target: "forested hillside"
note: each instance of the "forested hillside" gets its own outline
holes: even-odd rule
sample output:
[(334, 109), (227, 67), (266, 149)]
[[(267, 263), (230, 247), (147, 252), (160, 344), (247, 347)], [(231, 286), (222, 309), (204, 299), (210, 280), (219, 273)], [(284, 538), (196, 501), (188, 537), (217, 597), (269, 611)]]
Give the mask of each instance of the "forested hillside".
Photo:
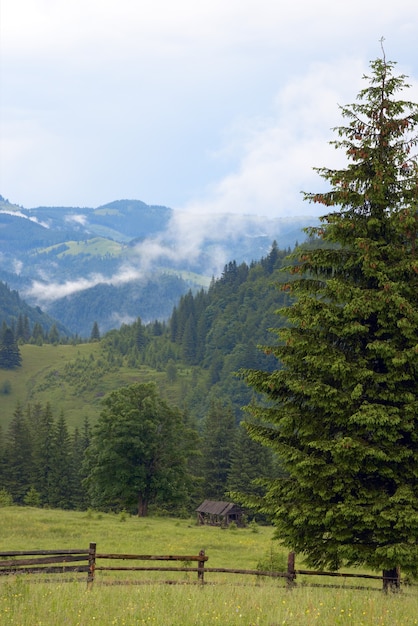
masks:
[(16, 339), (20, 339), (28, 341), (33, 333), (33, 328), (38, 325), (41, 330), (43, 335), (47, 336), (51, 328), (55, 326), (59, 333), (63, 336), (70, 336), (70, 332), (61, 321), (58, 321), (44, 312), (38, 307), (31, 307), (20, 296), (16, 290), (11, 290), (8, 285), (0, 281), (0, 322), (12, 327), (16, 332)]
[(250, 265), (243, 263), (239, 265), (234, 261), (227, 264), (220, 278), (212, 281), (208, 290), (201, 290), (195, 294), (190, 291), (180, 299), (167, 323), (158, 322), (145, 326), (138, 320), (133, 325), (123, 325), (119, 331), (109, 331), (101, 341), (108, 359), (123, 358), (124, 362), (139, 366), (144, 365), (166, 371), (167, 375), (175, 379), (177, 370), (187, 368), (195, 378), (193, 384), (184, 386), (183, 403), (198, 418), (202, 418), (206, 413), (213, 399), (223, 399), (232, 405), (237, 422), (242, 418), (242, 407), (251, 400), (251, 392), (236, 374), (241, 368), (258, 367), (269, 369), (276, 366), (275, 360), (262, 352), (258, 346), (268, 343), (269, 329), (278, 324), (276, 310), (286, 302), (286, 295), (275, 287), (276, 282), (284, 279), (285, 274), (279, 273), (285, 257), (289, 251), (281, 251), (274, 243), (268, 256)]
[(267, 254), (273, 238), (283, 247), (294, 246), (301, 236), (302, 228), (317, 221), (306, 217), (272, 219), (251, 215), (198, 215), (192, 222), (183, 214), (162, 206), (148, 205), (138, 200), (118, 200), (96, 208), (64, 207), (39, 207), (28, 210), (0, 197), (0, 280), (19, 293), (31, 306), (38, 306), (65, 325), (71, 334), (87, 338), (94, 321), (98, 322), (103, 333), (140, 317), (144, 323), (159, 320), (167, 320), (179, 299), (191, 289), (194, 293), (202, 287), (207, 288), (213, 275), (218, 277), (225, 262), (235, 259), (239, 263), (249, 263)]
[[(174, 308), (168, 321), (143, 324), (140, 318), (100, 337), (100, 328), (96, 327), (90, 343), (66, 345), (27, 345), (20, 339), (22, 366), (13, 372), (0, 370), (0, 386), (4, 399), (0, 422), (3, 426), (2, 449), (4, 483), (14, 499), (20, 502), (38, 498), (41, 503), (72, 508), (91, 502), (82, 484), (81, 468), (74, 473), (74, 461), (103, 410), (102, 400), (112, 391), (127, 389), (133, 384), (147, 384), (154, 380), (159, 397), (182, 412), (185, 431), (195, 435), (188, 437), (188, 447), (184, 454), (190, 459), (183, 469), (188, 471), (187, 484), (194, 485), (181, 506), (193, 507), (203, 497), (224, 498), (229, 489), (243, 489), (257, 492), (258, 487), (251, 485), (251, 479), (261, 475), (273, 476), (279, 470), (269, 453), (250, 440), (239, 424), (243, 416), (242, 407), (251, 401), (251, 392), (237, 374), (240, 368), (257, 367), (272, 369), (277, 365), (272, 356), (263, 353), (257, 345), (268, 343), (269, 328), (280, 323), (275, 312), (284, 302), (287, 295), (277, 289), (276, 283), (287, 275), (280, 271), (288, 251), (280, 250), (275, 243), (267, 256), (249, 265), (232, 261), (226, 265), (220, 278), (212, 281), (208, 289), (184, 295)], [(54, 491), (50, 493), (33, 476), (38, 476), (34, 459), (38, 454), (32, 434), (34, 412), (49, 421), (48, 436), (64, 439), (68, 462), (61, 467), (61, 479), (51, 475), (50, 481), (63, 486), (69, 484), (65, 493)], [(125, 501), (99, 500), (102, 507), (123, 508), (131, 498)], [(50, 468), (49, 445), (44, 442), (45, 457), (41, 463)], [(178, 493), (173, 493), (170, 508), (179, 506)], [(163, 506), (158, 493), (151, 505)], [(24, 456), (26, 469), (19, 468)], [(80, 443), (80, 433), (84, 431), (84, 443)], [(22, 445), (26, 452), (22, 457)]]

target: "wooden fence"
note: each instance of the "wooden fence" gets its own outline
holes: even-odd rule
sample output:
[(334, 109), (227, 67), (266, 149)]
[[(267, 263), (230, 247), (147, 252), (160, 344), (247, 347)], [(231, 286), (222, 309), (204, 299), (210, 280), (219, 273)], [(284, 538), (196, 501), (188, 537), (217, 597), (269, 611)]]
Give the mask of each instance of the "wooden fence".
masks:
[(46, 550), (33, 550), (0, 552), (0, 575), (20, 574), (24, 573), (29, 574), (50, 574), (76, 572), (86, 572), (89, 580), (94, 570), (93, 566), (94, 562), (95, 544), (90, 544), (90, 549)]
[[(96, 543), (90, 543), (89, 549), (75, 550), (44, 550), (0, 552), (0, 575), (15, 574), (46, 574), (87, 573), (87, 586), (92, 587), (97, 571), (119, 571), (132, 572), (149, 571), (172, 572), (193, 572), (197, 574), (197, 582), (203, 585), (205, 573), (218, 573), (248, 575), (260, 577), (284, 578), (289, 589), (296, 584), (297, 575), (345, 578), (357, 578), (383, 581), (383, 590), (391, 588), (399, 588), (402, 582), (398, 571), (396, 576), (383, 576), (364, 574), (318, 571), (295, 569), (295, 552), (288, 554), (287, 571), (282, 572), (213, 567), (204, 567), (208, 557), (202, 549), (198, 555), (141, 555), (106, 553), (96, 553)], [(112, 566), (102, 563), (107, 560), (111, 560), (136, 562), (140, 561), (153, 562), (153, 564), (142, 565), (134, 564), (128, 566), (117, 564)], [(154, 562), (165, 562), (165, 565), (155, 565)], [(182, 567), (174, 564), (179, 562), (183, 562)], [(189, 563), (197, 563), (190, 567)]]

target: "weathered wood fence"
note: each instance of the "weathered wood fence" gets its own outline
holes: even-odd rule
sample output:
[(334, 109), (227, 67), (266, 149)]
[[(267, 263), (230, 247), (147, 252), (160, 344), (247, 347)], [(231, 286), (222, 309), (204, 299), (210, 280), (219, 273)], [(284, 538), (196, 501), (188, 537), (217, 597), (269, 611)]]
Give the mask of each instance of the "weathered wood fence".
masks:
[[(395, 577), (364, 574), (318, 571), (295, 569), (295, 552), (288, 554), (287, 571), (283, 572), (213, 567), (204, 567), (208, 557), (202, 549), (198, 555), (141, 555), (106, 553), (97, 553), (96, 544), (91, 542), (88, 549), (72, 550), (41, 550), (0, 552), (0, 575), (21, 574), (46, 574), (87, 573), (87, 586), (92, 587), (97, 571), (118, 571), (133, 572), (137, 571), (182, 572), (193, 572), (197, 574), (197, 582), (203, 585), (205, 573), (219, 573), (248, 575), (286, 579), (288, 588), (292, 588), (296, 583), (297, 575), (345, 578), (357, 578), (383, 581), (383, 590), (391, 588), (399, 588), (402, 582), (399, 571)], [(130, 561), (133, 565), (112, 565), (102, 564), (105, 560)], [(153, 562), (153, 564), (140, 565), (132, 563), (140, 561)], [(156, 565), (155, 562), (165, 562), (165, 565)], [(181, 567), (175, 564), (182, 561)], [(197, 563), (193, 567), (188, 563)]]
[(33, 550), (0, 552), (0, 575), (21, 574), (50, 574), (76, 572), (87, 572), (89, 580), (91, 572), (94, 572), (94, 562), (95, 544), (90, 544), (90, 549), (42, 550)]

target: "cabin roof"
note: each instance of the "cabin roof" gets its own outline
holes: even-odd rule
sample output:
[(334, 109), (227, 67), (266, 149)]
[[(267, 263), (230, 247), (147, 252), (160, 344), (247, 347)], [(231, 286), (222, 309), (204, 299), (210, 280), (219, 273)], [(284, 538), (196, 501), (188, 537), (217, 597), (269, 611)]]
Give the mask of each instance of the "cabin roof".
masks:
[(231, 512), (233, 509), (237, 509), (236, 505), (230, 502), (218, 501), (205, 500), (196, 510), (196, 512), (201, 513), (207, 513), (215, 515), (224, 516)]

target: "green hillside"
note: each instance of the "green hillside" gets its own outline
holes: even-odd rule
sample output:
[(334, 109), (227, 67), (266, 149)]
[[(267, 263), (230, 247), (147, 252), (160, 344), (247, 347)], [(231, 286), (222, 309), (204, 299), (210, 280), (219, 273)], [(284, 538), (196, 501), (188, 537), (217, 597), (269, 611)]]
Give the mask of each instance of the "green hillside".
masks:
[(139, 318), (133, 324), (123, 324), (120, 330), (113, 330), (104, 335), (100, 342), (86, 343), (75, 345), (21, 345), (22, 367), (15, 370), (0, 370), (0, 387), (1, 397), (0, 424), (6, 425), (10, 420), (17, 403), (50, 403), (55, 412), (63, 411), (69, 427), (81, 426), (86, 416), (93, 424), (101, 410), (101, 400), (109, 392), (132, 383), (155, 381), (163, 398), (182, 409), (187, 409), (193, 419), (201, 420), (207, 414), (212, 402), (220, 400), (233, 408), (236, 423), (243, 419), (242, 407), (249, 403), (252, 392), (235, 373), (241, 368), (253, 367), (270, 369), (276, 366), (273, 357), (265, 355), (257, 345), (269, 343), (269, 329), (278, 323), (276, 309), (284, 303), (286, 296), (277, 290), (276, 285), (281, 278), (280, 270), (286, 254), (274, 245), (269, 255), (253, 265), (229, 263), (219, 279), (212, 281), (208, 289), (194, 294), (190, 291), (177, 302), (167, 323), (158, 322), (143, 324)]
[(108, 256), (120, 256), (124, 246), (117, 242), (104, 237), (94, 237), (81, 241), (68, 241), (64, 244), (59, 244), (38, 251), (39, 254), (43, 253), (48, 254), (55, 254), (57, 258), (62, 258), (68, 255), (87, 255), (103, 257)]
[(87, 417), (92, 425), (100, 414), (102, 398), (108, 393), (120, 387), (137, 382), (156, 381), (161, 395), (174, 404), (181, 405), (181, 383), (187, 381), (191, 369), (180, 369), (176, 383), (169, 382), (166, 373), (144, 366), (140, 368), (125, 365), (110, 367), (103, 355), (102, 345), (98, 342), (75, 345), (55, 345), (46, 344), (42, 346), (24, 345), (20, 347), (22, 358), (22, 367), (14, 370), (0, 370), (0, 426), (6, 429), (18, 402), (25, 406), (29, 403), (39, 402), (43, 404), (49, 402), (56, 413), (63, 411), (70, 429), (76, 426), (80, 427)]
[(70, 336), (70, 331), (64, 325), (44, 312), (38, 307), (31, 307), (22, 299), (16, 290), (11, 290), (5, 282), (0, 281), (0, 323), (6, 323), (9, 327), (17, 324), (19, 317), (27, 318), (28, 323), (32, 328), (35, 324), (39, 324), (46, 333), (55, 324), (61, 335)]

